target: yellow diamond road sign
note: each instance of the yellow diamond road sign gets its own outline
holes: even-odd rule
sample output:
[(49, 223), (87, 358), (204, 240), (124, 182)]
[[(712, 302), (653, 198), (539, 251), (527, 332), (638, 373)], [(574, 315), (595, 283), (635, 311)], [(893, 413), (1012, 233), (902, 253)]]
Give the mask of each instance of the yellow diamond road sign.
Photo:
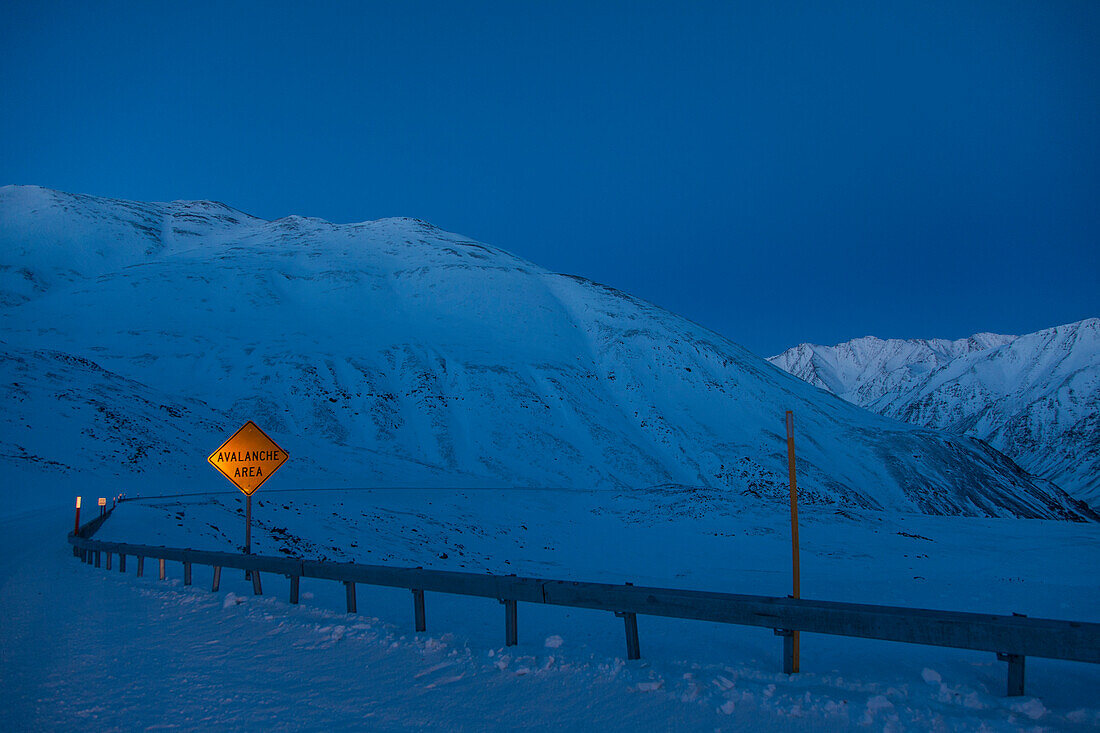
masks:
[(246, 495), (250, 496), (287, 460), (288, 454), (281, 448), (254, 423), (250, 420), (213, 453), (208, 457), (208, 461)]

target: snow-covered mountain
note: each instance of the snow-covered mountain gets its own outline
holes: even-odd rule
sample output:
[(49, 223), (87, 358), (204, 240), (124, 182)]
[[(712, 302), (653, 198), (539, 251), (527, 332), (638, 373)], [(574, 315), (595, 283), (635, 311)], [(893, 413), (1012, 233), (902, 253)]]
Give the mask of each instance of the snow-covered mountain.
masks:
[(1044, 477), (1095, 506), (1100, 501), (1100, 319), (1093, 318), (1017, 337), (982, 333), (960, 341), (862, 338), (834, 346), (802, 344), (768, 360), (814, 385), (881, 414), (919, 425), (977, 437), (990, 443), (1033, 474)]
[(134, 203), (11, 185), (0, 190), (0, 285), (4, 411), (0, 421), (0, 466), (30, 493), (43, 484), (102, 482), (129, 492), (222, 486), (203, 458), (246, 418), (257, 420), (290, 452), (291, 460), (275, 480), (286, 486), (540, 486), (629, 488), (672, 483), (713, 487), (781, 500), (786, 482), (783, 413), (793, 408), (797, 419), (800, 483), (806, 501), (946, 514), (1078, 518), (1096, 516), (1049, 483), (1031, 476), (984, 443), (885, 419), (815, 389), (716, 334), (624, 293), (576, 277), (554, 274), (503, 251), (407, 218), (342, 225), (297, 216), (265, 222), (214, 202)]

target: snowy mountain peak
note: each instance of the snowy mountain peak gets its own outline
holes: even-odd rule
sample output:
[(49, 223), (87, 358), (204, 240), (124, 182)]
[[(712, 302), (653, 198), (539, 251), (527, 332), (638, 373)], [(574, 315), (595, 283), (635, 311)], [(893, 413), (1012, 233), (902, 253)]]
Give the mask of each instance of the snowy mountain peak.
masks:
[(929, 339), (882, 339), (872, 336), (863, 337), (829, 347), (813, 344), (802, 344), (770, 358), (770, 362), (811, 383), (857, 404), (865, 406), (911, 379), (926, 374), (963, 354), (984, 350), (1008, 343), (1017, 337), (988, 333), (981, 333), (959, 340)]
[(919, 425), (980, 437), (1028, 469), (1091, 502), (1100, 503), (1100, 434), (1097, 430), (1100, 399), (1100, 319), (1091, 318), (1017, 337), (983, 333), (956, 341), (859, 339), (830, 347), (802, 344), (768, 360), (813, 385), (882, 414)]

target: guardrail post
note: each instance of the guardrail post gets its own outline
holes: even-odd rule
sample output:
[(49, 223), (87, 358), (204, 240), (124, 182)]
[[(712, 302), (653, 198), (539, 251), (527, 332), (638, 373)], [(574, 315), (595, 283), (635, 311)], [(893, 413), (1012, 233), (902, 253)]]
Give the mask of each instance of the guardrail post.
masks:
[(420, 632), (426, 631), (426, 622), (425, 613), (424, 594), (424, 590), (413, 589), (414, 605), (415, 631)]
[(628, 660), (635, 660), (640, 659), (640, 649), (636, 614), (629, 612), (615, 612), (615, 616), (623, 618), (625, 627), (627, 652), (627, 656)]
[(289, 604), (299, 604), (299, 590), (300, 576), (294, 575), (290, 576), (290, 591)]
[(94, 566), (97, 568), (101, 567), (101, 551), (97, 550), (94, 553)]
[(518, 644), (518, 634), (517, 603), (515, 600), (501, 599), (500, 601), (505, 607), (505, 616), (506, 646), (514, 646)]
[(191, 562), (183, 562), (184, 578), (184, 586), (190, 586), (192, 581), (191, 572)]
[(251, 572), (254, 595), (262, 595), (262, 588), (261, 583), (260, 574), (258, 570), (252, 570)]
[(220, 585), (221, 571), (223, 569), (219, 566), (214, 566), (213, 571), (213, 581), (212, 585), (211, 592), (218, 592)]
[(795, 636), (793, 630), (781, 629), (776, 629), (774, 633), (783, 638), (783, 670), (784, 674), (794, 674), (798, 672), (796, 657)]
[(163, 581), (166, 577), (165, 563), (165, 559), (161, 558), (159, 560), (159, 580)]
[(351, 581), (344, 581), (346, 592), (346, 601), (347, 613), (357, 613), (356, 592), (355, 582)]
[(136, 577), (143, 577), (144, 557), (142, 556), (137, 556), (137, 562)]
[(997, 659), (1008, 663), (1007, 678), (1007, 690), (1006, 695), (1009, 697), (1024, 696), (1025, 692), (1025, 655), (1005, 654), (997, 653)]
[(119, 555), (119, 569), (120, 573), (126, 573), (126, 555), (121, 553)]

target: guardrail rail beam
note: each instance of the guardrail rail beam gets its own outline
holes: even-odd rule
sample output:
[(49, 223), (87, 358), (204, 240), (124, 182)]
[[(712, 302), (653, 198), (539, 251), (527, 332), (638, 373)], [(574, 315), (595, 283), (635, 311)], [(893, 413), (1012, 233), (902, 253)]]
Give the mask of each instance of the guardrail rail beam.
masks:
[(356, 583), (412, 590), (416, 631), (425, 631), (424, 596), (425, 591), (498, 599), (505, 608), (505, 645), (518, 644), (518, 601), (608, 611), (624, 619), (628, 659), (640, 658), (637, 627), (637, 614), (770, 628), (783, 638), (783, 669), (788, 675), (796, 671), (793, 631), (816, 633), (992, 652), (1008, 664), (1008, 695), (1024, 695), (1025, 661), (1028, 656), (1100, 663), (1100, 623), (1009, 616), (774, 597), (557, 580), (311, 560), (121, 543), (90, 539), (110, 512), (68, 535), (80, 561), (100, 567), (102, 553), (118, 554), (120, 571), (125, 571), (125, 555), (137, 557), (137, 577), (142, 577), (145, 557), (157, 559), (160, 580), (165, 580), (165, 561), (184, 563), (184, 584), (190, 584), (192, 563), (214, 568), (212, 591), (218, 592), (222, 567), (244, 570), (251, 576), (255, 594), (261, 595), (260, 571), (289, 576), (291, 584), (291, 603), (298, 603), (301, 576), (344, 582), (348, 613), (357, 613)]

